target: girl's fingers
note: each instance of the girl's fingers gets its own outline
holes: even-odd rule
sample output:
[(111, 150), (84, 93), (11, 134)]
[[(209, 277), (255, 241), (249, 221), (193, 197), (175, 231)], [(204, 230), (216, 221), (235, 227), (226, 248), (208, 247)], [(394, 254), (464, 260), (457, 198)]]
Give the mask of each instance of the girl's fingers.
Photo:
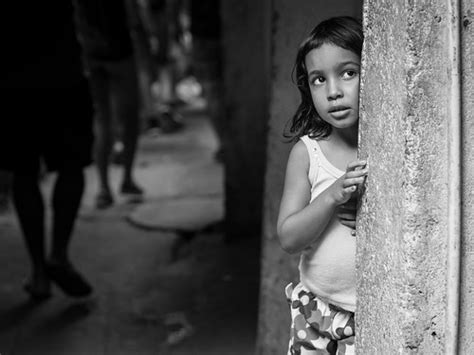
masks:
[(350, 171), (355, 169), (357, 167), (363, 167), (368, 163), (364, 160), (355, 160), (357, 161), (350, 162), (347, 166), (347, 167), (346, 171)]
[(348, 214), (354, 216), (355, 216), (356, 212), (356, 206), (352, 207), (340, 207), (337, 213), (338, 217), (339, 215)]
[(344, 204), (340, 206), (340, 209), (352, 211), (356, 209), (358, 201), (356, 200), (358, 199), (351, 199), (345, 203)]
[(350, 228), (355, 229), (356, 225), (356, 222), (355, 221), (341, 220), (340, 219), (340, 223)]
[(368, 169), (361, 169), (359, 170), (355, 170), (349, 171), (345, 174), (345, 178), (351, 178), (365, 176), (368, 174)]
[(343, 183), (343, 187), (346, 187), (356, 185), (360, 185), (364, 182), (365, 178), (366, 177), (357, 177), (359, 178), (354, 178), (344, 179)]
[(356, 216), (355, 215), (354, 213), (340, 213), (337, 215), (339, 219), (344, 220), (351, 221), (355, 221)]
[(355, 186), (348, 186), (350, 187), (345, 187), (343, 188), (343, 192), (344, 198), (345, 198), (349, 199), (353, 192), (354, 193), (356, 191), (357, 187)]

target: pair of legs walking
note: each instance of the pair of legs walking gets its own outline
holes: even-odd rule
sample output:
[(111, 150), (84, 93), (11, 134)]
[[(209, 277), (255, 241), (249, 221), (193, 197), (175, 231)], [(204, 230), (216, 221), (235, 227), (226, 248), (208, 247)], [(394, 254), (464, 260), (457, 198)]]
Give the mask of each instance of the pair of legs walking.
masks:
[(211, 123), (219, 141), (219, 147), (215, 155), (216, 161), (224, 162), (225, 152), (225, 146), (226, 140), (225, 138), (226, 130), (224, 118), (223, 99), (223, 80), (221, 52), (221, 44), (219, 39), (201, 38), (197, 37), (192, 40), (194, 41), (192, 54), (193, 62), (193, 72), (202, 86), (203, 95), (206, 100), (207, 108)]
[(45, 230), (45, 206), (39, 183), (39, 179), (37, 175), (24, 172), (15, 172), (13, 176), (13, 199), (32, 265), (31, 277), (25, 286), (25, 290), (35, 299), (49, 298), (51, 286), (50, 281), (54, 281), (64, 292), (71, 296), (81, 297), (90, 294), (92, 289), (79, 273), (73, 269), (69, 260), (68, 249), (74, 224), (76, 218), (84, 188), (84, 177), (82, 167), (58, 169), (52, 197), (52, 211), (53, 209), (51, 251), (47, 259), (46, 255)]
[(96, 198), (96, 207), (101, 208), (106, 208), (113, 204), (114, 200), (109, 178), (109, 167), (114, 144), (118, 141), (123, 145), (119, 160), (123, 167), (123, 174), (120, 193), (140, 197), (143, 192), (136, 184), (133, 177), (133, 166), (135, 155), (140, 124), (138, 110), (138, 96), (137, 78), (134, 58), (131, 56), (124, 59), (113, 61), (91, 61), (88, 65), (87, 74), (90, 84), (95, 114), (95, 161), (97, 166), (99, 181), (99, 191)]
[[(68, 295), (76, 297), (86, 296), (91, 293), (92, 289), (85, 279), (72, 267), (68, 251), (75, 220), (78, 212), (84, 188), (83, 168), (91, 163), (92, 129), (92, 108), (87, 81), (83, 79), (64, 88), (11, 90), (7, 104), (16, 110), (18, 116), (6, 117), (6, 140), (1, 142), (3, 147), (0, 168), (12, 174), (12, 197), (32, 267), (32, 273), (24, 289), (35, 299), (43, 299), (50, 296), (51, 280)], [(46, 209), (50, 204), (45, 204), (40, 186), (41, 161), (49, 171), (57, 173), (51, 198), (52, 215), (51, 232), (51, 250), (46, 249)]]

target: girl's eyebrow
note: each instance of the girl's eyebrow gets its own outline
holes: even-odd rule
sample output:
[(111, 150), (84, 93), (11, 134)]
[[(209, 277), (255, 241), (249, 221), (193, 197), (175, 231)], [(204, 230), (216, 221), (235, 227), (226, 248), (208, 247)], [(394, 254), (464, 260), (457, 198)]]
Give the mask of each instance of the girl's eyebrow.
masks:
[(313, 70), (309, 72), (308, 71), (308, 76), (320, 74), (322, 73), (322, 71), (315, 69)]
[[(337, 68), (341, 68), (346, 66), (349, 65), (354, 65), (358, 67), (360, 67), (361, 64), (357, 62), (351, 61), (346, 61), (337, 64)], [(317, 69), (315, 69), (308, 72), (308, 76), (316, 74), (320, 74), (324, 72), (324, 71)]]
[(359, 67), (360, 67), (360, 63), (359, 62), (349, 61), (345, 61), (347, 62), (340, 63), (339, 67), (340, 66), (343, 67), (341, 66), (351, 65), (349, 64), (355, 65)]

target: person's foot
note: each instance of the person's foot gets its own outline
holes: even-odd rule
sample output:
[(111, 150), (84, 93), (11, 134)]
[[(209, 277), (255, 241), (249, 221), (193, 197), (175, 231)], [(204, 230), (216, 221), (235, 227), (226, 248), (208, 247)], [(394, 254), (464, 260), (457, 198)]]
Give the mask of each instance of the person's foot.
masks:
[(124, 182), (121, 187), (121, 193), (127, 195), (143, 196), (143, 189), (138, 186), (135, 182), (131, 181), (126, 181), (128, 182)]
[(122, 184), (121, 189), (121, 194), (125, 197), (129, 204), (130, 203), (139, 203), (143, 202), (143, 193), (144, 195), (143, 189), (138, 186), (135, 182), (131, 181), (127, 181)]
[(178, 118), (178, 116), (175, 112), (174, 114), (170, 112), (162, 112), (164, 113), (160, 114), (159, 121), (159, 127), (162, 133), (173, 133), (178, 131), (182, 129), (184, 125), (183, 124)]
[(76, 271), (70, 263), (61, 263), (53, 261), (50, 261), (47, 266), (47, 273), (50, 278), (63, 292), (69, 296), (74, 297), (84, 297), (89, 296), (92, 292), (92, 288), (88, 282)]
[(186, 105), (187, 103), (183, 100), (180, 98), (176, 98), (168, 102), (168, 105), (174, 110), (178, 109)]
[(105, 209), (113, 205), (114, 201), (112, 196), (110, 192), (106, 191), (100, 191), (97, 195), (95, 200), (96, 208), (101, 209)]
[(26, 281), (23, 287), (33, 301), (42, 301), (47, 299), (51, 297), (51, 284), (49, 278), (45, 275), (34, 275), (30, 280)]

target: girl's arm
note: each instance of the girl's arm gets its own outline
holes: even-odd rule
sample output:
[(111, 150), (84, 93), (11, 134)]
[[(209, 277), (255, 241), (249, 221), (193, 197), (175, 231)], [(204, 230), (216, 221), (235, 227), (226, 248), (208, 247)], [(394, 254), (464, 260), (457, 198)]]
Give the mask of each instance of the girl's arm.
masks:
[(277, 231), (282, 248), (289, 253), (295, 253), (302, 250), (316, 240), (327, 225), (333, 213), (336, 206), (334, 202), (327, 195), (323, 193), (319, 196), (309, 205), (311, 194), (311, 186), (308, 179), (309, 161), (309, 156), (305, 145), (302, 141), (298, 141), (291, 151), (288, 160), (284, 188), (280, 208), (277, 227)]
[(353, 170), (357, 167), (363, 167), (366, 162), (358, 161), (350, 163), (345, 174), (310, 203), (311, 187), (308, 179), (309, 157), (306, 147), (300, 140), (293, 148), (288, 160), (283, 194), (281, 202), (277, 226), (277, 231), (282, 248), (289, 253), (299, 252), (317, 240), (328, 224), (337, 206), (347, 202), (351, 196), (356, 190), (356, 186), (363, 183), (367, 169)]

